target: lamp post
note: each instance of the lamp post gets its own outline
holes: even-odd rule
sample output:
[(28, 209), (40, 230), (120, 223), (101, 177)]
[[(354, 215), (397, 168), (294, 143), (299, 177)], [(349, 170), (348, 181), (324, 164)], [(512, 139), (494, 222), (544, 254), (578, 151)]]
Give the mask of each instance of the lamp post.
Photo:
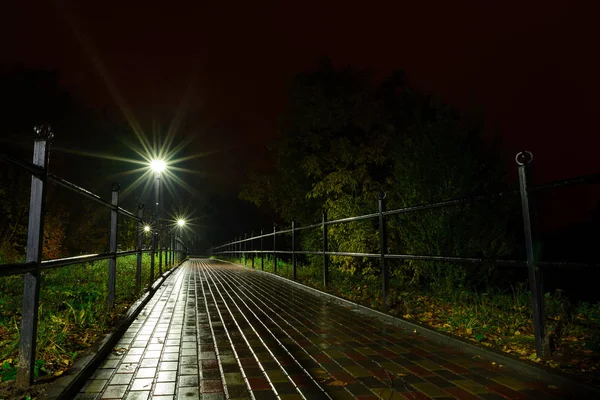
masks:
[[(165, 161), (158, 159), (151, 160), (150, 166), (151, 170), (156, 174), (155, 197), (156, 202), (155, 207), (155, 216), (154, 221), (156, 228), (155, 232), (153, 232), (152, 239), (151, 276), (151, 280), (154, 281), (154, 267), (156, 250), (158, 245), (160, 253), (160, 246), (159, 242), (160, 238), (160, 215), (159, 211), (160, 195), (160, 181), (161, 173), (165, 171), (166, 167)], [(159, 273), (162, 273), (162, 259), (159, 252)]]
[(180, 234), (180, 238), (181, 240), (181, 236), (182, 228), (185, 226), (186, 222), (184, 219), (180, 218), (177, 220), (177, 224), (178, 230)]

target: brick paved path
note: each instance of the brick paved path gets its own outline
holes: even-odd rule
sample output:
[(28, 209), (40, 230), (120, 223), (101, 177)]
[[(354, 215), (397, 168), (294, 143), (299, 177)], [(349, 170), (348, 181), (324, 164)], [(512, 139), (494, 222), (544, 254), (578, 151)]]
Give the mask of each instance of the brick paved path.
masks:
[(112, 353), (82, 389), (77, 399), (277, 399), (418, 399), (437, 398), (480, 399), (564, 398), (565, 394), (543, 382), (534, 380), (477, 358), (329, 302), (272, 276), (232, 265), (204, 259), (192, 259), (172, 274), (132, 325)]

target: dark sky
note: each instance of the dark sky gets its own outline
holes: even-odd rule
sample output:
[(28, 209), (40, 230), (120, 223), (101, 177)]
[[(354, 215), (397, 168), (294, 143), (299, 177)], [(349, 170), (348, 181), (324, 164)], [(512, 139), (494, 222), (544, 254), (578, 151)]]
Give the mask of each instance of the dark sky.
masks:
[(391, 1), (187, 1), (65, 1), (31, 2), (7, 0), (0, 6), (2, 41), (0, 63), (20, 63), (59, 69), (65, 85), (88, 103), (121, 118), (121, 110), (128, 107), (146, 131), (166, 128), (179, 110), (185, 112), (179, 135), (196, 135), (188, 150), (195, 152), (229, 149), (199, 163), (221, 190), (233, 193), (252, 157), (247, 154), (262, 154), (266, 140), (274, 135), (278, 115), (285, 103), (286, 85), (298, 71), (313, 67), (321, 56), (329, 56), (337, 66), (351, 65), (372, 70), (377, 79), (387, 76), (394, 69), (405, 69), (411, 82), (464, 109), (479, 109), (485, 113), (488, 130), (501, 133), (508, 161), (521, 149), (533, 150), (540, 182), (600, 171), (597, 156), (599, 141), (597, 123), (600, 92), (597, 13), (590, 8), (591, 1), (461, 1), (457, 2)]

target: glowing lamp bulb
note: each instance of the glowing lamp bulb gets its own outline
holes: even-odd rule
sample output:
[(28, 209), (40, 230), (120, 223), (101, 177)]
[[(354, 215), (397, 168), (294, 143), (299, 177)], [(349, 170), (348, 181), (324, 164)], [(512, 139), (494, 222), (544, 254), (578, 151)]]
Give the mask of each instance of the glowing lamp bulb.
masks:
[(156, 159), (151, 161), (150, 166), (153, 172), (160, 173), (166, 170), (166, 165), (165, 161)]

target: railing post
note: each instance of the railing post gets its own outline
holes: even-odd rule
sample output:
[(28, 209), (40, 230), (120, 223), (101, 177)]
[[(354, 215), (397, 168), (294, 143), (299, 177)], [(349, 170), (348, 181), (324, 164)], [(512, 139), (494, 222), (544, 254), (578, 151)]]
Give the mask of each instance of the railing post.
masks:
[(292, 279), (296, 281), (296, 265), (295, 244), (295, 225), (294, 221), (292, 221), (291, 236), (291, 241), (292, 261)]
[(264, 258), (263, 247), (263, 229), (261, 229), (260, 234), (260, 244), (261, 262), (261, 270), (265, 271), (264, 270)]
[(327, 221), (327, 213), (325, 210), (322, 215), (323, 244), (323, 286), (325, 289), (328, 285), (329, 279), (329, 259), (326, 253), (328, 250), (328, 239), (326, 223)]
[(44, 212), (45, 206), (45, 183), (48, 170), (48, 159), (50, 140), (54, 137), (49, 125), (34, 127), (34, 136), (33, 164), (44, 168), (41, 176), (32, 175), (26, 254), (26, 262), (34, 262), (37, 270), (24, 274), (24, 282), (18, 368), (16, 383), (18, 387), (25, 388), (33, 384), (34, 376), (39, 300), (40, 278), (40, 265), (42, 258)]
[(112, 255), (109, 261), (108, 288), (108, 293), (107, 300), (109, 309), (113, 308), (115, 304), (116, 290), (116, 263), (117, 241), (118, 213), (117, 211), (120, 186), (114, 183), (112, 189), (111, 203), (113, 207), (111, 210), (111, 223), (110, 228), (109, 251)]
[(165, 237), (165, 269), (167, 269), (171, 264), (171, 256), (172, 252), (171, 243), (171, 233), (169, 232)]
[(389, 273), (388, 264), (385, 256), (387, 252), (387, 231), (385, 218), (383, 214), (386, 210), (386, 205), (385, 203), (386, 193), (380, 193), (378, 202), (379, 214), (379, 225), (380, 247), (380, 261), (382, 285), (382, 298), (384, 311), (388, 312), (388, 303), (387, 303), (389, 283)]
[(277, 265), (276, 246), (276, 225), (274, 222), (273, 227), (273, 270), (276, 275), (277, 272)]
[(161, 246), (161, 241), (162, 237), (161, 232), (162, 227), (159, 221), (159, 226), (157, 236), (158, 257), (159, 276), (161, 276), (163, 271), (162, 270), (162, 256), (163, 254)]
[(247, 243), (246, 241), (247, 237), (247, 233), (244, 234), (244, 235), (243, 252), (244, 250), (243, 257), (243, 262), (245, 266), (246, 264), (246, 259)]
[[(156, 248), (156, 232), (157, 226), (155, 225), (151, 231), (151, 252), (150, 273), (150, 277), (149, 288), (153, 284), (154, 280), (155, 260)], [(156, 222), (156, 217), (152, 219)]]
[(254, 233), (252, 230), (251, 234), (251, 238), (250, 242), (251, 246), (251, 266), (253, 270), (255, 268), (254, 261), (255, 263), (254, 245)]
[(534, 331), (536, 343), (536, 352), (538, 357), (543, 358), (546, 354), (546, 338), (544, 322), (544, 301), (541, 282), (541, 272), (534, 254), (533, 243), (533, 238), (535, 234), (532, 223), (532, 213), (530, 209), (531, 204), (529, 199), (528, 186), (531, 176), (530, 164), (534, 158), (530, 151), (518, 153), (515, 159), (518, 165), (518, 169), (523, 220), (526, 255), (532, 300), (533, 317)]
[(136, 288), (139, 290), (141, 286), (142, 266), (142, 247), (144, 231), (143, 220), (142, 222), (143, 215), (144, 203), (140, 202), (138, 206), (138, 211), (137, 216), (140, 220), (138, 224), (137, 256), (136, 275)]

